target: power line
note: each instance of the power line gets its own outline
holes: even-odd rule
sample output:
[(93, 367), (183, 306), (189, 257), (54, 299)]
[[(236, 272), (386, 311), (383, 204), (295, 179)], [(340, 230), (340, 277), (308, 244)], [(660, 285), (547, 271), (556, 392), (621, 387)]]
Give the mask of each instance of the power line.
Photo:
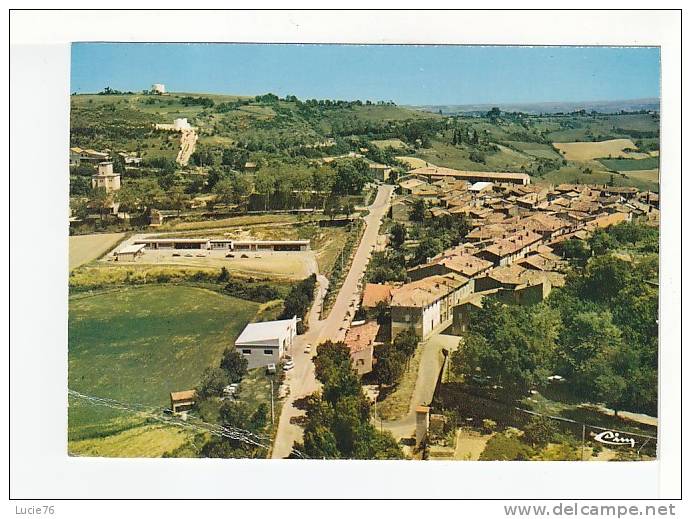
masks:
[[(248, 444), (268, 450), (271, 446), (266, 444), (270, 437), (263, 434), (257, 434), (234, 426), (214, 424), (204, 421), (197, 417), (189, 417), (184, 420), (173, 415), (170, 409), (153, 407), (137, 403), (124, 403), (113, 399), (84, 394), (68, 388), (68, 394), (74, 397), (96, 405), (143, 414), (147, 417), (162, 423), (201, 432), (205, 432), (216, 436), (241, 441)], [(308, 458), (305, 454), (293, 448), (292, 453), (303, 459)]]

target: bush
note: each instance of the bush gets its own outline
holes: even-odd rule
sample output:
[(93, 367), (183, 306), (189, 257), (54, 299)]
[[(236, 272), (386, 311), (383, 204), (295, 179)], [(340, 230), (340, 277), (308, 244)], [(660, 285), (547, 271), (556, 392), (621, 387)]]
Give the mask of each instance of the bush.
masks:
[(524, 434), (523, 439), (534, 446), (539, 445), (544, 445), (551, 442), (554, 438), (558, 431), (556, 424), (550, 419), (543, 416), (534, 416), (524, 428)]
[(266, 283), (255, 283), (249, 280), (234, 280), (230, 279), (224, 288), (225, 292), (235, 297), (247, 300), (263, 303), (281, 298), (281, 292), (275, 287)]
[(525, 461), (530, 459), (534, 454), (531, 448), (527, 445), (521, 442), (518, 438), (501, 433), (492, 437), (487, 444), (479, 459), (482, 461)]
[(225, 372), (231, 382), (240, 382), (247, 372), (248, 361), (235, 347), (229, 348), (224, 351), (220, 366)]
[(223, 389), (229, 382), (228, 374), (223, 369), (217, 368), (207, 368), (204, 372), (201, 380), (197, 389), (198, 391), (198, 395), (202, 398), (207, 398), (220, 395)]

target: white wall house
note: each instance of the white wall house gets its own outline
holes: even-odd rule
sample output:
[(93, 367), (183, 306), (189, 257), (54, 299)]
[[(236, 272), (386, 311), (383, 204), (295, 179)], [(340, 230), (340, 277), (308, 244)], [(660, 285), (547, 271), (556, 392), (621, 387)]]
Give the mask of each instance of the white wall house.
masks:
[(248, 324), (235, 342), (236, 349), (248, 360), (248, 368), (250, 369), (280, 362), (286, 354), (290, 352), (294, 340), (297, 334), (297, 318)]

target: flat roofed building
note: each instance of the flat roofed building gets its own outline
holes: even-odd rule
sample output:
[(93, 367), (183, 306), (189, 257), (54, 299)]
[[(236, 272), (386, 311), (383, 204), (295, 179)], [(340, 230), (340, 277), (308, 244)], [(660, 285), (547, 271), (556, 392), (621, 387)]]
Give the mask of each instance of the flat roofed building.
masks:
[(279, 363), (291, 349), (297, 333), (297, 316), (290, 319), (253, 323), (247, 325), (235, 342), (235, 347), (248, 361), (248, 369)]
[(242, 251), (274, 251), (279, 252), (283, 251), (287, 252), (294, 251), (306, 251), (310, 250), (310, 240), (244, 240), (222, 239), (194, 238), (143, 238), (135, 240), (134, 244), (145, 244), (148, 249), (192, 249), (211, 250), (222, 249)]
[(144, 249), (146, 246), (143, 244), (134, 244), (122, 248), (122, 249), (115, 251), (115, 257), (116, 261), (135, 261), (139, 256), (143, 255)]

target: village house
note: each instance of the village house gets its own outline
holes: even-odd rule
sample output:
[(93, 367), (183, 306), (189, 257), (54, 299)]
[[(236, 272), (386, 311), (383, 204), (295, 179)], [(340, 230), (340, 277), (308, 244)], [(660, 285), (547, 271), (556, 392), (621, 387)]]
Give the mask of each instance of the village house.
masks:
[(402, 331), (409, 328), (413, 328), (418, 336), (423, 340), (429, 337), (433, 332), (450, 324), (452, 317), (452, 308), (462, 299), (473, 292), (473, 281), (465, 277), (454, 274), (432, 276), (408, 283), (396, 288), (393, 292), (391, 303), (391, 336), (395, 337)]
[(383, 164), (373, 163), (369, 163), (369, 170), (373, 177), (373, 178), (382, 182), (385, 182), (389, 179), (392, 169), (391, 167)]
[(83, 149), (79, 147), (70, 147), (70, 166), (79, 166), (82, 162), (93, 163), (98, 163), (106, 161), (109, 159), (109, 154), (104, 152), (100, 152), (90, 149)]
[(347, 331), (344, 341), (350, 352), (350, 356), (353, 367), (360, 377), (372, 371), (374, 363), (374, 348), (377, 343), (376, 338), (380, 329), (380, 325), (375, 321), (368, 321), (362, 324), (353, 326)]
[(496, 240), (492, 244), (478, 252), (477, 256), (493, 263), (498, 266), (504, 266), (512, 264), (515, 261), (524, 257), (536, 249), (543, 240), (542, 236), (531, 231), (521, 231), (509, 237)]
[(492, 270), (482, 277), (475, 280), (476, 292), (482, 292), (496, 290), (496, 296), (505, 303), (526, 305), (539, 303), (547, 297), (552, 289), (552, 278), (544, 272), (525, 268), (516, 264), (510, 266), (500, 267)]
[(374, 310), (381, 302), (388, 306), (391, 300), (394, 287), (393, 285), (383, 284), (367, 283), (363, 291), (361, 307), (365, 310)]
[(190, 410), (195, 405), (197, 397), (196, 390), (193, 389), (187, 390), (170, 393), (171, 411), (174, 413), (178, 413)]
[(410, 279), (414, 281), (435, 275), (444, 275), (450, 273), (458, 274), (468, 278), (473, 278), (493, 267), (493, 263), (466, 252), (456, 252), (452, 249), (432, 259), (427, 263), (408, 269), (407, 273)]

